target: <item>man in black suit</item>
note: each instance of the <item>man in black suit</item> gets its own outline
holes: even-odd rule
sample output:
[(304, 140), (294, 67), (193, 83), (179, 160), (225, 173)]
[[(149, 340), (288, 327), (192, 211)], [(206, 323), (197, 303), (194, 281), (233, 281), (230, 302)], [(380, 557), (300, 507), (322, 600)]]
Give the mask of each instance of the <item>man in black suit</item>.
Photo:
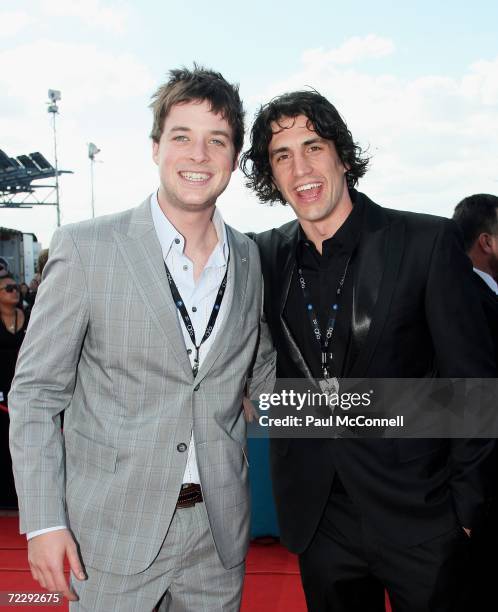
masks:
[(495, 349), (496, 361), (498, 365), (498, 197), (490, 194), (477, 194), (464, 198), (455, 208), (453, 218), (462, 231), (465, 249), (472, 262), (475, 274), (474, 278), (488, 322)]
[[(254, 237), (260, 249), (265, 285), (265, 310), (278, 354), (277, 375), (282, 378), (358, 378), (491, 377), (494, 366), (485, 318), (469, 281), (472, 271), (454, 223), (446, 219), (382, 208), (354, 188), (369, 164), (334, 106), (314, 90), (283, 94), (260, 109), (251, 132), (251, 146), (240, 162), (250, 185), (262, 201), (289, 203), (298, 219)], [(490, 441), (438, 439), (272, 439), (271, 466), (282, 542), (298, 555), (308, 607), (311, 611), (370, 612), (383, 609), (383, 585), (387, 588), (395, 612), (448, 612), (454, 609), (470, 534), (481, 512), (485, 498), (484, 467), (494, 446)]]
[[(455, 208), (453, 218), (462, 231), (465, 249), (474, 267), (474, 281), (488, 322), (489, 332), (494, 344), (496, 371), (495, 376), (498, 378), (498, 197), (490, 194), (477, 194), (464, 198)], [(498, 485), (496, 480), (498, 469), (498, 455), (495, 448), (494, 465), (494, 486), (492, 492), (493, 496), (488, 511), (481, 524), (473, 534), (471, 546), (472, 571), (469, 577), (470, 587), (466, 605), (482, 612), (495, 610), (497, 605), (496, 584), (496, 552), (498, 548)]]

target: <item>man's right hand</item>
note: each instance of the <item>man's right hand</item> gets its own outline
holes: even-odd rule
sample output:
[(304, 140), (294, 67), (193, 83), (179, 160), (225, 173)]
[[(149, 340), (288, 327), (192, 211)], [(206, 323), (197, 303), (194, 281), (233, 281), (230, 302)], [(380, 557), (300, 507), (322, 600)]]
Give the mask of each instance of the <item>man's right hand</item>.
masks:
[(80, 562), (76, 544), (68, 529), (61, 529), (36, 536), (28, 541), (28, 560), (33, 578), (44, 588), (51, 592), (59, 592), (70, 601), (74, 601), (78, 599), (76, 595), (70, 588), (64, 574), (64, 558), (67, 557), (71, 570), (78, 580), (84, 580), (86, 577)]

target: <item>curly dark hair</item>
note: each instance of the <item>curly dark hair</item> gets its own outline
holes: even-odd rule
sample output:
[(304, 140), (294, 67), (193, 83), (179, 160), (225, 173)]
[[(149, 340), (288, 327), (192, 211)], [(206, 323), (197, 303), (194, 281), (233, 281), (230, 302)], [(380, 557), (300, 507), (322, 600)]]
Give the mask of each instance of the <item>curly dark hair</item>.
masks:
[(154, 142), (158, 143), (161, 137), (165, 120), (172, 107), (176, 104), (186, 103), (194, 101), (205, 101), (209, 102), (212, 112), (221, 114), (231, 127), (236, 157), (242, 148), (244, 136), (244, 109), (239, 93), (239, 86), (228, 82), (220, 73), (202, 67), (194, 63), (192, 71), (186, 68), (170, 70), (169, 75), (169, 80), (158, 88), (152, 97), (152, 102), (150, 106), (153, 112), (153, 124), (150, 136)]
[(345, 166), (349, 167), (346, 173), (347, 186), (352, 189), (366, 172), (370, 160), (353, 140), (351, 132), (335, 107), (323, 96), (314, 90), (287, 93), (273, 99), (258, 110), (251, 132), (251, 147), (241, 155), (240, 167), (246, 178), (246, 185), (255, 191), (262, 202), (279, 202), (285, 205), (286, 202), (272, 180), (272, 172), (269, 159), (268, 148), (273, 135), (271, 126), (273, 122), (279, 123), (284, 118), (293, 118), (303, 114), (308, 118), (310, 125), (322, 138), (333, 141), (339, 157)]

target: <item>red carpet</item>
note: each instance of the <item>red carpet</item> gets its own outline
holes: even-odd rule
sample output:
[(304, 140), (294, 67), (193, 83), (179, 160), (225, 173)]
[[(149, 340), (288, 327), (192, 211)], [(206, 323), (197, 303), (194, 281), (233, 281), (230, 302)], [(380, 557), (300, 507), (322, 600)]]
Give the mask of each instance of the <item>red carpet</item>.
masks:
[[(252, 543), (247, 560), (247, 567), (241, 612), (306, 612), (305, 600), (300, 581), (296, 557), (288, 552), (278, 544), (267, 544)], [(18, 591), (39, 592), (43, 590), (32, 579), (28, 568), (25, 537), (18, 534), (18, 519), (14, 517), (0, 517), (0, 591)], [(25, 612), (40, 612), (44, 610), (67, 612), (68, 606), (37, 606), (20, 608)], [(0, 611), (10, 611), (14, 608), (0, 605)]]

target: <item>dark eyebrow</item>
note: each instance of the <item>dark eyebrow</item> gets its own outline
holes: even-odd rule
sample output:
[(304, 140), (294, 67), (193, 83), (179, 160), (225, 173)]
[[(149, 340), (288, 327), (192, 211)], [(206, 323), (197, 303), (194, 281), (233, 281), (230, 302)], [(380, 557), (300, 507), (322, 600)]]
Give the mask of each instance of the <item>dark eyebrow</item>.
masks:
[(186, 132), (191, 131), (190, 128), (183, 126), (174, 126), (168, 131), (172, 132), (179, 131)]
[[(179, 132), (192, 132), (191, 128), (184, 126), (173, 126), (169, 131), (170, 133)], [(230, 135), (227, 131), (223, 130), (214, 130), (210, 131), (210, 135), (213, 135), (222, 136), (227, 139), (230, 140), (231, 136)]]
[(278, 154), (289, 151), (289, 149), (287, 146), (283, 146), (275, 149), (271, 151), (270, 156), (271, 157), (272, 157)]
[(319, 143), (323, 142), (324, 139), (320, 137), (314, 137), (303, 142), (303, 145), (306, 146), (313, 144)]
[(213, 135), (220, 135), (225, 137), (228, 139), (230, 139), (230, 137), (229, 133), (223, 130), (212, 130), (210, 133)]
[[(307, 146), (318, 143), (322, 143), (324, 139), (318, 136), (306, 140), (303, 142), (301, 146)], [(270, 157), (273, 157), (281, 153), (288, 152), (290, 147), (284, 146), (271, 150)]]

